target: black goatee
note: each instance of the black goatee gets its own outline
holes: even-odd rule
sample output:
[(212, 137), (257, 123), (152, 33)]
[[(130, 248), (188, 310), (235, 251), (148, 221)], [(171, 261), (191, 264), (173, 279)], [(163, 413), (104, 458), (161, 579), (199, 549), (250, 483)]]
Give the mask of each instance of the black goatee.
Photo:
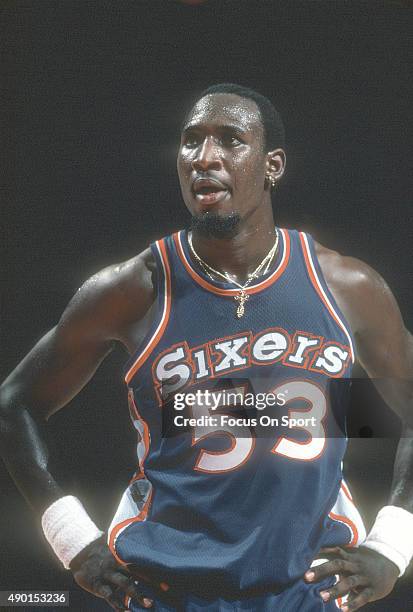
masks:
[(237, 232), (238, 226), (241, 220), (241, 215), (237, 212), (232, 212), (225, 216), (219, 215), (208, 211), (200, 215), (194, 216), (191, 219), (190, 230), (199, 235), (208, 238), (228, 239), (234, 237)]

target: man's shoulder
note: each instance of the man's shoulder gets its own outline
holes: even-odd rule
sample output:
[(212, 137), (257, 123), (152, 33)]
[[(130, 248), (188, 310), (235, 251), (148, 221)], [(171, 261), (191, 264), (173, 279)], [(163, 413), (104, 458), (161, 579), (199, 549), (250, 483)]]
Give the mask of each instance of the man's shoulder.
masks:
[(156, 264), (149, 247), (137, 255), (125, 261), (107, 266), (96, 273), (87, 280), (80, 289), (83, 293), (87, 293), (96, 298), (134, 297), (138, 293), (140, 294), (153, 291), (153, 286), (152, 277)]
[(351, 326), (353, 333), (378, 325), (391, 312), (397, 313), (398, 309), (393, 294), (380, 274), (364, 262), (356, 258), (342, 255), (315, 242), (316, 254), (326, 283)]
[(339, 290), (353, 292), (375, 290), (378, 284), (382, 285), (384, 282), (380, 275), (366, 263), (361, 260), (351, 256), (343, 255), (316, 242), (315, 243), (315, 251), (324, 277), (328, 285), (334, 287)]
[(67, 322), (78, 320), (85, 322), (100, 333), (106, 331), (109, 336), (115, 339), (123, 337), (123, 330), (142, 318), (151, 306), (155, 298), (154, 284), (152, 279), (155, 263), (151, 250), (148, 248), (134, 257), (123, 262), (108, 266), (91, 276), (77, 291), (64, 313), (60, 322), (64, 326)]

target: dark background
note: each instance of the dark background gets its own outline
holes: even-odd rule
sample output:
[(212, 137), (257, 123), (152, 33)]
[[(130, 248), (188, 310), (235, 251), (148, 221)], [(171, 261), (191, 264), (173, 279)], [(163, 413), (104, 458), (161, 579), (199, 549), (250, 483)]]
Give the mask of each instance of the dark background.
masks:
[[(1, 339), (1, 367), (4, 377), (41, 335), (57, 321), (68, 300), (82, 281), (105, 265), (131, 257), (153, 240), (187, 224), (188, 217), (181, 201), (175, 169), (175, 159), (180, 122), (194, 95), (213, 82), (230, 81), (252, 86), (271, 98), (282, 114), (287, 128), (287, 174), (275, 198), (277, 224), (308, 230), (324, 244), (367, 261), (385, 277), (395, 293), (408, 327), (413, 330), (411, 245), (412, 241), (410, 138), (412, 99), (412, 10), (409, 2), (212, 0), (200, 6), (185, 6), (176, 1), (1, 1), (4, 130), (2, 172), (4, 188), (1, 243), (4, 274)], [(69, 407), (51, 420), (51, 438), (62, 483), (82, 499), (98, 523), (106, 526), (135, 465), (135, 439), (129, 426), (121, 371), (126, 355), (121, 349), (108, 358), (90, 384)], [(30, 513), (4, 468), (0, 465), (0, 589), (72, 589), (72, 610), (105, 610), (109, 608), (73, 587), (71, 576), (60, 569)], [(386, 504), (395, 439), (351, 439), (346, 470), (365, 519), (370, 523), (380, 505)], [(413, 607), (412, 575), (410, 571), (387, 601), (367, 608), (378, 611), (408, 611)], [(370, 419), (362, 415), (366, 402), (360, 392), (353, 403), (358, 428)], [(370, 410), (379, 412), (381, 402), (373, 395)]]

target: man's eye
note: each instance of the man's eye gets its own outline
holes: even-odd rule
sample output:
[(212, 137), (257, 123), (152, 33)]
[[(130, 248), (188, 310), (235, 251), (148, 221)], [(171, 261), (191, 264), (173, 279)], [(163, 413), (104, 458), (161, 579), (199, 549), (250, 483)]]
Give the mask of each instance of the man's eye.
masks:
[(192, 148), (198, 146), (199, 142), (199, 138), (195, 136), (188, 136), (184, 141), (183, 143), (185, 147)]
[(223, 135), (221, 139), (222, 143), (226, 146), (234, 147), (239, 145), (243, 143), (241, 141), (238, 137), (229, 135)]

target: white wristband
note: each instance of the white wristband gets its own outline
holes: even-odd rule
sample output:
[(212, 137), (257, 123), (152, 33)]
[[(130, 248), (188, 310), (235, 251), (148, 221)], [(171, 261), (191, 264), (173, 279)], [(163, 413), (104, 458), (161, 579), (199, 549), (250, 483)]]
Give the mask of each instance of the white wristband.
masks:
[(46, 509), (42, 516), (41, 521), (43, 531), (45, 536), (55, 553), (66, 569), (69, 569), (69, 565), (73, 558), (90, 543), (100, 537), (103, 533), (92, 521), (81, 503), (75, 496), (64, 496), (53, 503)]
[(400, 507), (394, 506), (385, 506), (379, 512), (375, 522), (369, 534), (366, 539), (361, 545), (369, 548), (385, 556), (399, 568), (399, 577), (403, 575), (413, 556), (413, 514)]

